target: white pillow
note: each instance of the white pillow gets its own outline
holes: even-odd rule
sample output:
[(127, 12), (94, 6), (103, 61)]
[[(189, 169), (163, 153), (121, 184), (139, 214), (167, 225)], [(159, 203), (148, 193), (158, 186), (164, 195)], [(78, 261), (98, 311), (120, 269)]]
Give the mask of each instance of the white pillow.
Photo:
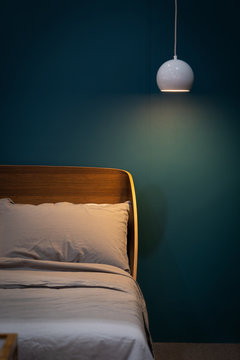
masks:
[(128, 202), (116, 204), (74, 204), (63, 202), (54, 204), (46, 203), (38, 205), (22, 204), (15, 204), (9, 199), (0, 199), (0, 257), (17, 257), (41, 260), (92, 263), (101, 263), (116, 266), (129, 271), (129, 266), (127, 254), (127, 228), (130, 203)]

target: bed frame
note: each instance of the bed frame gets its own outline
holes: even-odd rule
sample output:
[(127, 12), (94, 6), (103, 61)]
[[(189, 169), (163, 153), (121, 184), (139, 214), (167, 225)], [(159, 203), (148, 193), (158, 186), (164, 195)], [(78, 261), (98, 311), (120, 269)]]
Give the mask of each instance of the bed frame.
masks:
[(46, 202), (58, 202), (65, 201), (75, 203), (118, 203), (130, 200), (132, 204), (129, 218), (128, 229), (128, 252), (131, 274), (136, 280), (137, 272), (138, 239), (137, 208), (135, 190), (133, 180), (130, 173), (123, 170), (106, 168), (84, 167), (40, 166), (16, 165), (0, 165), (0, 198), (8, 197), (17, 203), (21, 203), (38, 204)]

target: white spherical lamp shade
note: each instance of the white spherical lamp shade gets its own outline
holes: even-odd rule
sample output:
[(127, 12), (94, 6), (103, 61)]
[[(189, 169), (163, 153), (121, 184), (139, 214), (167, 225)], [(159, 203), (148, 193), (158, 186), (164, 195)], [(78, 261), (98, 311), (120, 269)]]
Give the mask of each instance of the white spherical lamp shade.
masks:
[(192, 86), (194, 79), (194, 75), (192, 70), (190, 66), (185, 62), (181, 60), (175, 58), (168, 61), (161, 65), (157, 73), (157, 84), (159, 88), (162, 92), (189, 92)]

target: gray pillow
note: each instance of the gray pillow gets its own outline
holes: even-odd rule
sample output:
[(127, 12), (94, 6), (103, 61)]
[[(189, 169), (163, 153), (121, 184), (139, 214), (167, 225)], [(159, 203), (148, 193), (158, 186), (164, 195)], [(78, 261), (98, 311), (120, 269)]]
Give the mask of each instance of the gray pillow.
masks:
[(130, 205), (130, 202), (115, 204), (74, 204), (65, 202), (57, 203), (46, 203), (38, 205), (22, 204), (15, 204), (9, 199), (0, 199), (0, 257), (14, 257), (29, 258), (39, 260), (45, 260), (71, 262), (94, 263), (101, 263), (116, 266), (129, 271), (129, 266), (127, 252), (127, 228)]

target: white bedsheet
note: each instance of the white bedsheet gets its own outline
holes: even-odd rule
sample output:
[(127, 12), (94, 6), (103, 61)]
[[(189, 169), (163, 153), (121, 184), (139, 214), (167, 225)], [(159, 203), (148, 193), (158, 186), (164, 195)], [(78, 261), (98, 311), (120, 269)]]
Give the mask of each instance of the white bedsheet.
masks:
[(145, 303), (141, 293), (134, 279), (124, 271), (113, 266), (93, 264), (76, 264), (46, 261), (0, 258), (0, 332), (16, 332), (19, 336), (19, 360), (65, 359), (72, 360), (76, 359), (123, 360), (153, 360), (149, 345), (150, 341)]

